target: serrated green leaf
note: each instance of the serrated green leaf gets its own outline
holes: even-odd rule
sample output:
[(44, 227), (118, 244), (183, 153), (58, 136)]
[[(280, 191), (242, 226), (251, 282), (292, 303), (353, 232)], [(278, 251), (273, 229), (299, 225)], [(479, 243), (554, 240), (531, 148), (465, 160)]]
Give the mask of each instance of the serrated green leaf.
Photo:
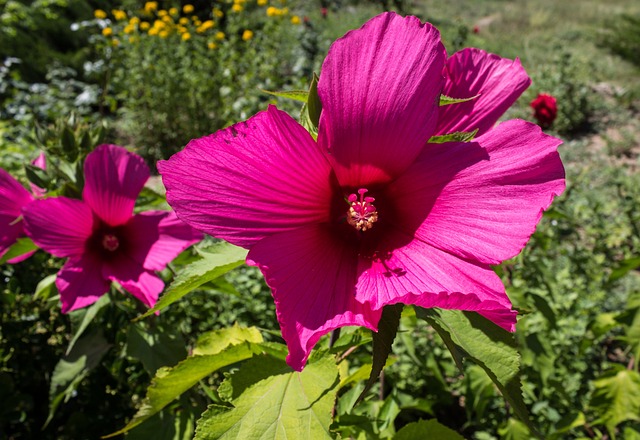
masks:
[(291, 369), (283, 359), (279, 359), (265, 354), (255, 356), (242, 364), (242, 366), (231, 374), (222, 382), (218, 388), (218, 393), (221, 398), (226, 401), (232, 401), (238, 398), (246, 389), (260, 381), (272, 376), (291, 373)]
[(295, 100), (301, 102), (306, 103), (308, 98), (308, 91), (301, 90), (283, 91), (271, 91), (260, 89), (263, 92), (275, 96), (283, 98)]
[(234, 407), (226, 412), (218, 406), (211, 406), (198, 421), (195, 440), (230, 439), (332, 439), (329, 429), (331, 414), (338, 387), (338, 371), (333, 357), (325, 357), (308, 364), (302, 372), (291, 372), (271, 376), (256, 383), (245, 390), (233, 403)]
[(394, 437), (394, 440), (411, 440), (418, 439), (441, 440), (465, 440), (462, 436), (453, 430), (441, 424), (435, 419), (429, 420), (421, 420), (407, 424), (401, 429), (397, 433)]
[(428, 143), (435, 143), (458, 142), (468, 142), (472, 140), (477, 135), (478, 129), (471, 132), (455, 132), (442, 135), (433, 136), (429, 139)]
[(196, 384), (201, 380), (219, 369), (250, 358), (256, 349), (249, 343), (243, 343), (238, 345), (231, 346), (225, 350), (215, 355), (192, 356), (187, 358), (174, 367), (159, 369), (147, 390), (147, 394), (140, 408), (131, 421), (123, 428), (105, 437), (107, 438), (122, 434), (137, 426), (157, 413), (176, 398)]
[(233, 269), (243, 264), (248, 251), (242, 248), (226, 243), (219, 243), (214, 252), (206, 251), (201, 251), (202, 259), (198, 260), (183, 268), (153, 308), (152, 308), (136, 319), (141, 319), (167, 307), (198, 287), (223, 275)]
[(73, 392), (78, 385), (99, 362), (111, 346), (103, 336), (101, 331), (97, 331), (82, 338), (77, 342), (71, 352), (59, 361), (54, 369), (51, 379), (49, 397), (50, 402), (48, 418), (45, 423), (45, 427), (51, 421), (59, 404), (64, 400), (66, 403), (72, 396)]
[(475, 99), (479, 97), (481, 95), (479, 94), (468, 98), (455, 98), (444, 95), (440, 95), (439, 106), (441, 106), (462, 103), (470, 101)]
[(376, 381), (385, 365), (388, 357), (392, 350), (393, 342), (397, 333), (403, 308), (403, 304), (395, 304), (384, 307), (378, 325), (378, 332), (372, 332), (373, 342), (373, 352), (372, 367), (370, 375), (361, 394), (356, 401), (360, 402)]
[(607, 428), (611, 437), (615, 439), (615, 429), (617, 425), (625, 421), (631, 420), (636, 421), (640, 420), (640, 375), (637, 371), (629, 370), (619, 367), (610, 370), (606, 372), (597, 379), (593, 381), (594, 391), (590, 403), (590, 407), (600, 415), (592, 424), (604, 424)]
[(539, 435), (531, 423), (528, 412), (523, 400), (519, 376), (520, 358), (513, 335), (490, 321), (473, 312), (465, 312), (457, 310), (431, 309), (423, 309), (416, 306), (416, 315), (430, 324), (441, 337), (451, 352), (458, 366), (462, 367), (463, 358), (468, 358), (484, 369), (496, 385), (516, 415), (535, 435)]
[[(69, 313), (73, 328), (75, 328), (75, 333), (66, 351), (67, 355), (70, 353), (76, 343), (90, 324), (95, 318), (98, 313), (104, 306), (110, 302), (109, 295), (103, 295), (93, 304), (89, 307), (76, 310)], [(53, 275), (54, 279), (55, 281), (55, 275)]]
[(127, 333), (127, 341), (126, 354), (140, 361), (145, 369), (150, 375), (154, 375), (159, 368), (176, 365), (181, 360), (185, 358), (187, 354), (186, 345), (181, 335), (168, 329), (157, 329), (152, 333), (141, 323), (134, 323), (129, 326)]
[(39, 249), (32, 240), (27, 237), (21, 237), (14, 243), (0, 259), (0, 264), (3, 264), (10, 260), (36, 250)]
[(263, 339), (259, 330), (254, 327), (241, 327), (236, 324), (232, 327), (229, 327), (208, 332), (203, 334), (199, 337), (193, 352), (194, 355), (212, 355), (220, 352), (231, 345), (236, 345), (243, 342), (262, 343)]

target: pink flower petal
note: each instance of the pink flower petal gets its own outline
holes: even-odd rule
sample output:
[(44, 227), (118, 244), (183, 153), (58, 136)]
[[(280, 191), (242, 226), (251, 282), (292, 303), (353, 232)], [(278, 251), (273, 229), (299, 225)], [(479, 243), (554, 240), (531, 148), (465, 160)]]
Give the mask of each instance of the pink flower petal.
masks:
[(335, 183), (330, 165), (306, 130), (285, 113), (270, 105), (268, 111), (259, 113), (248, 120), (209, 136), (191, 141), (183, 151), (176, 154), (169, 160), (159, 162), (158, 167), (167, 190), (167, 199), (180, 219), (197, 229), (240, 246), (247, 248), (266, 236), (310, 224), (325, 222), (329, 218), (332, 199), (332, 187)]
[(374, 309), (380, 309), (385, 305), (397, 303), (412, 304), (427, 308), (434, 307), (482, 312), (485, 316), (495, 318), (495, 323), (510, 331), (514, 330), (516, 312), (511, 310), (511, 304), (500, 279), (489, 266), (470, 262), (433, 247), (399, 231), (388, 231), (379, 245), (381, 250), (372, 258), (361, 258), (359, 270), (361, 274), (358, 280), (355, 299), (360, 302), (369, 301)]
[(117, 226), (126, 223), (132, 215), (136, 199), (149, 176), (149, 169), (141, 157), (129, 152), (122, 147), (114, 145), (101, 145), (87, 156), (84, 167), (85, 183), (83, 194), (83, 199), (103, 221), (112, 226)]
[(313, 347), (321, 337), (336, 328), (346, 326), (364, 326), (376, 331), (381, 312), (371, 310), (368, 304), (355, 301), (357, 250), (348, 248), (340, 239), (331, 234), (326, 225), (314, 225), (270, 236), (257, 243), (248, 254), (247, 263), (260, 268), (268, 284), (272, 289), (278, 318), (289, 352), (287, 363), (296, 370), (301, 371)]
[[(22, 207), (34, 199), (25, 188), (7, 172), (0, 168), (0, 257), (2, 257), (15, 242), (19, 238), (25, 236), (22, 219), (20, 219)], [(25, 259), (34, 253), (32, 252), (7, 261), (13, 264)]]
[(85, 253), (85, 243), (92, 233), (94, 225), (94, 216), (89, 206), (82, 201), (62, 197), (34, 200), (23, 208), (25, 230), (28, 236), (41, 248), (57, 257), (77, 257)]
[(112, 281), (116, 281), (126, 290), (146, 305), (151, 308), (157, 301), (160, 293), (164, 288), (164, 282), (156, 276), (143, 268), (143, 266), (132, 259), (125, 254), (119, 254), (118, 257), (104, 263), (102, 272), (102, 276)]
[(445, 70), (446, 81), (442, 93), (453, 98), (469, 98), (480, 94), (478, 98), (467, 102), (442, 106), (439, 113), (436, 134), (439, 135), (458, 131), (471, 132), (478, 128), (478, 136), (488, 131), (529, 86), (531, 81), (518, 59), (514, 61), (497, 56), (476, 48), (467, 48), (456, 53), (449, 58)]
[(433, 133), (437, 118), (438, 102), (443, 82), (442, 71), (446, 56), (438, 31), (428, 23), (423, 24), (415, 17), (402, 17), (394, 13), (384, 13), (370, 20), (361, 29), (352, 31), (333, 43), (323, 64), (318, 87), (319, 96), (323, 106), (319, 127), (318, 144), (330, 151), (341, 186), (365, 187), (370, 184), (387, 182), (396, 177), (413, 162), (426, 142)]
[(60, 297), (62, 305), (62, 312), (67, 313), (71, 311), (91, 305), (101, 296), (108, 292), (110, 286), (110, 282), (103, 278), (101, 272), (101, 262), (90, 254), (86, 254), (79, 257), (69, 259), (58, 273), (56, 280), (56, 285), (60, 293)]
[(518, 120), (503, 122), (473, 142), (465, 143), (430, 144), (415, 165), (389, 187), (387, 197), (395, 203), (396, 211), (390, 220), (398, 227), (408, 232), (414, 231), (417, 238), (443, 250), (467, 259), (487, 264), (497, 264), (518, 254), (525, 245), (540, 219), (544, 210), (548, 208), (554, 197), (562, 193), (565, 187), (563, 166), (556, 150), (561, 140), (544, 134), (536, 125)]
[(134, 216), (125, 226), (125, 231), (129, 256), (148, 270), (163, 270), (175, 257), (192, 244), (198, 242), (203, 238), (202, 233), (198, 232), (177, 218), (175, 212), (163, 211), (147, 211)]

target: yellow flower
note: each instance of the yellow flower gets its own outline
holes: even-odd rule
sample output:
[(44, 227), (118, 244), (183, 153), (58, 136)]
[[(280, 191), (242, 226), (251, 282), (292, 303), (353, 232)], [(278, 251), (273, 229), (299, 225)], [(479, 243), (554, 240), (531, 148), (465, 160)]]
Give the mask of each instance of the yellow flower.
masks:
[(194, 6), (190, 4), (187, 4), (183, 6), (183, 13), (188, 14), (192, 13), (194, 10)]
[(162, 17), (161, 20), (166, 23), (170, 23), (173, 22), (173, 18), (171, 16), (167, 15), (166, 15)]
[(104, 10), (98, 9), (94, 11), (94, 17), (98, 19), (104, 19), (107, 17), (107, 13)]
[(245, 30), (242, 35), (242, 39), (245, 41), (247, 41), (253, 38), (254, 33), (250, 30)]
[(199, 26), (203, 23), (199, 20), (194, 20), (194, 24), (195, 26)]
[(121, 10), (114, 10), (116, 9), (112, 10), (112, 13), (115, 19), (119, 21), (120, 20), (125, 20), (127, 17), (127, 15), (125, 11)]
[(299, 16), (295, 15), (291, 17), (291, 23), (295, 25), (297, 25), (301, 23)]
[(243, 6), (237, 3), (233, 5), (231, 9), (235, 12), (241, 12), (243, 10)]
[(197, 28), (197, 32), (199, 33), (202, 33), (211, 28), (215, 26), (215, 24), (212, 20), (208, 20), (204, 22)]
[(120, 42), (117, 38), (113, 38), (111, 42), (113, 46), (117, 46), (121, 43)]
[(154, 27), (150, 29), (149, 28), (148, 35), (153, 36), (158, 35), (159, 33), (159, 28), (155, 27)]
[(287, 15), (289, 12), (289, 8), (286, 7), (280, 10), (280, 15)]
[(173, 7), (169, 9), (169, 14), (173, 16), (179, 15), (178, 14), (178, 9), (174, 7)]
[(137, 43), (138, 41), (138, 37), (136, 36), (129, 36), (128, 39), (129, 42), (132, 43)]
[(272, 6), (271, 6), (267, 8), (266, 12), (267, 16), (271, 17), (275, 16), (279, 14), (279, 10), (276, 8)]
[(217, 44), (214, 42), (209, 42), (208, 44), (208, 48), (213, 50), (217, 48)]
[(163, 30), (158, 33), (158, 35), (162, 38), (167, 38), (169, 34), (170, 33), (166, 30)]
[(179, 22), (181, 25), (185, 25), (189, 23), (189, 19), (185, 17), (181, 17), (179, 20)]
[(257, 0), (257, 4), (260, 6), (263, 6), (267, 5), (268, 1), (269, 0)]
[(219, 31), (215, 34), (215, 38), (218, 40), (223, 40), (225, 37), (225, 33), (223, 32)]
[(166, 27), (166, 25), (163, 21), (159, 20), (155, 20), (153, 26), (156, 28), (161, 29), (165, 27)]
[(133, 33), (135, 30), (135, 26), (130, 24), (126, 26), (125, 26), (123, 30), (124, 33), (127, 34)]
[(102, 35), (106, 37), (112, 36), (113, 32), (112, 28), (108, 27), (102, 29)]
[(159, 10), (157, 14), (158, 16), (159, 17), (163, 17), (168, 15), (168, 12), (165, 10), (160, 10), (160, 12)]
[(132, 17), (131, 19), (130, 17), (129, 24), (133, 26), (134, 26), (140, 23), (140, 19), (137, 17)]
[(141, 30), (145, 30), (149, 29), (150, 25), (148, 22), (144, 21), (142, 22), (141, 22), (139, 26)]
[(213, 15), (218, 18), (222, 18), (224, 15), (224, 14), (220, 9), (216, 8), (215, 7), (212, 11)]
[(156, 1), (152, 1), (150, 2), (146, 2), (144, 8), (145, 12), (150, 13), (156, 10), (158, 6), (158, 4)]
[(191, 34), (188, 32), (184, 32), (186, 33), (183, 33), (181, 37), (183, 41), (186, 41), (190, 39), (191, 38)]

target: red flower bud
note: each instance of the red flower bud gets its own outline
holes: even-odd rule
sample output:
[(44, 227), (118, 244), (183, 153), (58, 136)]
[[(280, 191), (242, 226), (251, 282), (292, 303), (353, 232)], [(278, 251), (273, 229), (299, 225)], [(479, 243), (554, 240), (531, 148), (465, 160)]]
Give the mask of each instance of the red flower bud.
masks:
[(538, 122), (539, 125), (544, 128), (549, 127), (557, 117), (557, 105), (556, 98), (548, 94), (541, 93), (529, 104), (534, 110), (534, 116)]

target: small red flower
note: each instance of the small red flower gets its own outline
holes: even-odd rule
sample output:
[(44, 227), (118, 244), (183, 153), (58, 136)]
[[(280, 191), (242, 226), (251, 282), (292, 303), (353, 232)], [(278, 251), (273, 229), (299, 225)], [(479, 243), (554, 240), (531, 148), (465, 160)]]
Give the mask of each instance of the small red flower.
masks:
[(557, 105), (556, 98), (548, 94), (541, 93), (529, 104), (534, 110), (534, 116), (541, 127), (549, 127), (557, 117)]
[(480, 30), (479, 26), (475, 25), (473, 28), (473, 33), (475, 34), (479, 34)]
[(322, 7), (321, 10), (322, 19), (323, 18), (327, 19), (328, 9), (326, 7)]

